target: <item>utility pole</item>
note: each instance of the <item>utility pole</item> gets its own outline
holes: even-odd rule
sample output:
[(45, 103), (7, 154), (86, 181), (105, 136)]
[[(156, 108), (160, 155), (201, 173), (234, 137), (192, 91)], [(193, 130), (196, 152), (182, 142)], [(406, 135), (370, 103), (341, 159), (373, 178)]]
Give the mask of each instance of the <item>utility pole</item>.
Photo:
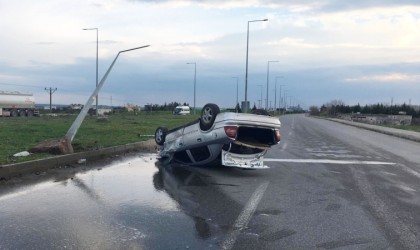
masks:
[(51, 88), (45, 88), (45, 89), (50, 96), (50, 113), (52, 113), (52, 95), (57, 89), (58, 88), (54, 88), (54, 89), (50, 87)]

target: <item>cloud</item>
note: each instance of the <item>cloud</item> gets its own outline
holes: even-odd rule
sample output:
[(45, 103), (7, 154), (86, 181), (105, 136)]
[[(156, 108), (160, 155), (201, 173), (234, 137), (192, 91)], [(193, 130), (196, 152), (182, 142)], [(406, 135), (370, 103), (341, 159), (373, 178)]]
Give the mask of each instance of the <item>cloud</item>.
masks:
[(325, 45), (316, 44), (310, 43), (306, 43), (304, 38), (295, 38), (287, 37), (276, 41), (267, 42), (266, 44), (269, 45), (288, 46), (298, 47), (303, 48), (318, 48), (325, 47)]
[(392, 82), (396, 83), (405, 82), (416, 82), (420, 80), (420, 75), (414, 75), (399, 73), (389, 73), (391, 74), (374, 75), (357, 77), (353, 78), (346, 78), (345, 81), (348, 82)]
[[(121, 43), (121, 41), (111, 40), (101, 40), (97, 42), (100, 44), (116, 44)], [(96, 44), (96, 41), (95, 42)]]
[[(323, 0), (317, 1), (303, 0), (289, 1), (267, 0), (185, 0), (181, 1), (159, 0), (109, 0), (96, 3), (81, 0), (52, 2), (47, 0), (41, 0), (36, 2), (27, 1), (23, 10), (21, 4), (10, 1), (3, 4), (0, 13), (4, 20), (0, 27), (7, 36), (0, 40), (0, 47), (4, 49), (0, 56), (0, 80), (23, 85), (45, 85), (58, 88), (56, 100), (70, 100), (73, 92), (90, 94), (95, 83), (96, 55), (96, 33), (81, 30), (87, 27), (99, 27), (99, 78), (103, 76), (118, 51), (148, 44), (151, 48), (122, 55), (113, 68), (103, 90), (116, 98), (142, 105), (146, 102), (183, 101), (192, 103), (193, 68), (185, 62), (197, 61), (197, 105), (203, 105), (207, 102), (215, 102), (224, 107), (234, 104), (232, 93), (236, 94), (236, 82), (231, 76), (239, 76), (240, 95), (243, 99), (247, 25), (248, 20), (268, 18), (269, 22), (250, 24), (249, 63), (249, 100), (260, 100), (260, 90), (256, 85), (266, 83), (267, 60), (280, 60), (270, 68), (271, 88), (275, 76), (284, 75), (282, 82), (288, 85), (289, 94), (310, 104), (338, 98), (359, 101), (353, 91), (355, 85), (363, 87), (366, 100), (372, 102), (396, 92), (414, 99), (420, 95), (419, 87), (414, 88), (419, 67), (420, 49), (420, 15), (420, 5), (412, 1), (353, 1)], [(41, 87), (38, 99), (48, 98)], [(3, 76), (21, 76), (21, 78), (7, 78)], [(384, 92), (383, 86), (389, 87), (388, 92)], [(31, 19), (29, 23), (20, 21)]]
[(0, 74), (0, 82), (4, 83), (5, 82), (11, 81), (15, 81), (23, 79), (23, 77), (21, 76), (9, 74)]
[(304, 48), (317, 49), (324, 48), (351, 49), (391, 49), (391, 47), (387, 47), (375, 45), (358, 43), (350, 43), (352, 42), (344, 43), (333, 43), (329, 44), (321, 43), (313, 43), (305, 42), (305, 38), (297, 38), (287, 37), (276, 41), (267, 42), (266, 44), (269, 45), (288, 46), (300, 48)]
[(386, 8), (402, 6), (420, 6), (420, 2), (416, 0), (367, 0), (369, 1), (363, 0), (344, 1), (340, 0), (329, 0), (327, 1), (321, 1), (325, 4), (322, 4), (319, 10), (325, 12), (342, 12), (350, 10), (355, 10), (375, 8), (382, 7)]
[(286, 2), (287, 1), (269, 0), (240, 0), (242, 1), (234, 0), (130, 0), (130, 2), (134, 2), (150, 4), (158, 4), (173, 7), (184, 7), (194, 5), (210, 8), (228, 9), (233, 8), (242, 8), (259, 7), (277, 9), (286, 8), (291, 12), (297, 13), (302, 12), (342, 12), (350, 10), (356, 10), (382, 7), (389, 8), (399, 6), (420, 6), (420, 2), (416, 0), (403, 0), (399, 1), (393, 0), (355, 0), (351, 1), (333, 0), (320, 0), (316, 1), (310, 0), (297, 0)]
[(57, 43), (53, 42), (37, 42), (34, 44), (41, 45), (53, 45)]

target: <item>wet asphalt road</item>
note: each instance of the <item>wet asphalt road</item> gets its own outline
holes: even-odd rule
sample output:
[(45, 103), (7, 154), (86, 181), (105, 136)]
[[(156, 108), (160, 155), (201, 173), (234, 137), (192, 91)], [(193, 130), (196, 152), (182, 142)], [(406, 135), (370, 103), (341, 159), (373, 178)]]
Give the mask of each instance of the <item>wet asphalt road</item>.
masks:
[(302, 115), (282, 116), (282, 142), (267, 153), (265, 162), (271, 169), (257, 170), (241, 170), (217, 166), (210, 168), (195, 168), (179, 166), (161, 166), (153, 155), (135, 154), (94, 163), (87, 166), (54, 170), (39, 176), (32, 176), (0, 183), (0, 249), (420, 249), (420, 144), (397, 138), (328, 121), (309, 118)]

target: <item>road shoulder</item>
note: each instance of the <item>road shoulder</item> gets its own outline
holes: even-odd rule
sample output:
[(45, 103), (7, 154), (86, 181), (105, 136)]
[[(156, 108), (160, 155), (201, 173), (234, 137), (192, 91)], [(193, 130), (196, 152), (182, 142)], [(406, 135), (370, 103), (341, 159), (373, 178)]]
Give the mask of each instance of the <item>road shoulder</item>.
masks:
[(44, 172), (51, 168), (63, 167), (70, 164), (84, 164), (88, 161), (94, 160), (125, 153), (133, 151), (146, 152), (155, 152), (156, 146), (154, 139), (152, 140), (144, 141), (128, 144), (88, 151), (64, 155), (62, 155), (36, 160), (13, 164), (4, 165), (0, 166), (0, 179), (9, 179), (15, 177), (19, 177), (26, 174), (34, 174)]
[(397, 137), (417, 142), (420, 142), (420, 134), (419, 132), (403, 130), (399, 129), (384, 127), (375, 125), (360, 123), (352, 121), (347, 121), (339, 119), (333, 118), (326, 118), (310, 116), (310, 117), (319, 119), (323, 119), (339, 123), (356, 127), (364, 129), (381, 133), (388, 135)]

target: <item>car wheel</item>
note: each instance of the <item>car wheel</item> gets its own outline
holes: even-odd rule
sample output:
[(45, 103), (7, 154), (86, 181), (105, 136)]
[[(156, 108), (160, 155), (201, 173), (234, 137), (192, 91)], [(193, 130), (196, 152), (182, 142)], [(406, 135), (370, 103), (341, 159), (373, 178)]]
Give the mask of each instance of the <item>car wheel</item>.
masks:
[(25, 117), (26, 115), (26, 114), (25, 110), (20, 110), (19, 113), (20, 118), (21, 117)]
[(163, 145), (165, 141), (166, 134), (168, 130), (166, 127), (158, 127), (155, 132), (155, 142), (159, 145)]
[(17, 110), (13, 110), (10, 112), (10, 116), (13, 117), (17, 117), (18, 115), (18, 111)]
[(206, 104), (203, 108), (201, 114), (200, 122), (200, 126), (201, 130), (206, 131), (210, 129), (212, 127), (218, 113), (220, 113), (220, 109), (219, 108), (216, 104), (213, 104), (209, 103), (211, 104)]

